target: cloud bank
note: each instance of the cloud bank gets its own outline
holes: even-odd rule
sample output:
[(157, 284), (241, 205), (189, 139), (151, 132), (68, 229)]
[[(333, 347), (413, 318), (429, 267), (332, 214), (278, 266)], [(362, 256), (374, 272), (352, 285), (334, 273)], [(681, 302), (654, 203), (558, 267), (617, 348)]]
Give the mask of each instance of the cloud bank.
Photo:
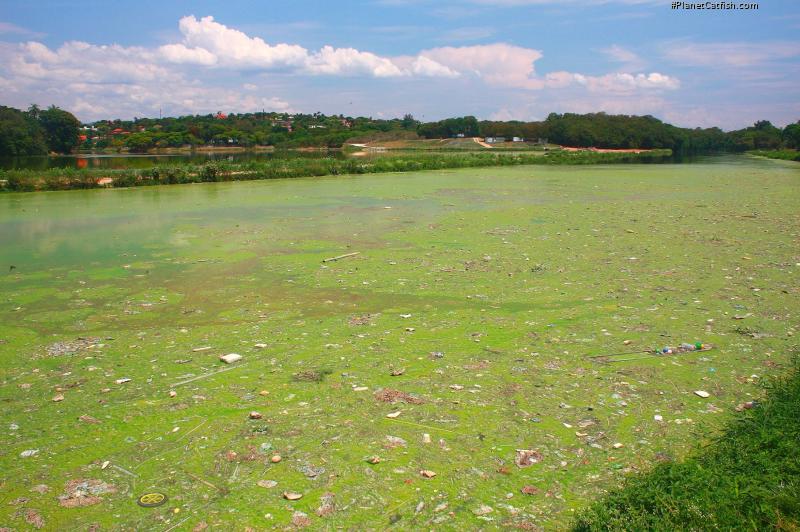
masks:
[[(48, 99), (77, 111), (86, 117), (153, 114), (153, 110), (165, 104), (172, 113), (210, 112), (218, 108), (242, 110), (290, 110), (292, 105), (274, 94), (264, 97), (254, 94), (256, 86), (251, 82), (233, 88), (222, 80), (232, 74), (267, 79), (302, 78), (437, 79), (447, 83), (481, 83), (491, 87), (529, 91), (570, 88), (596, 93), (627, 94), (638, 92), (658, 93), (678, 89), (679, 79), (657, 72), (622, 71), (601, 75), (592, 75), (563, 71), (539, 74), (534, 65), (544, 54), (539, 50), (502, 43), (430, 48), (409, 56), (383, 56), (367, 51), (326, 45), (317, 50), (310, 50), (298, 44), (271, 43), (220, 23), (211, 16), (199, 18), (191, 15), (181, 18), (178, 25), (181, 36), (179, 41), (156, 47), (101, 45), (77, 41), (67, 42), (54, 49), (35, 41), (18, 44), (0, 43), (0, 77), (4, 90), (18, 99), (27, 95), (36, 101)], [(624, 65), (640, 67), (643, 63), (621, 49), (610, 49)]]

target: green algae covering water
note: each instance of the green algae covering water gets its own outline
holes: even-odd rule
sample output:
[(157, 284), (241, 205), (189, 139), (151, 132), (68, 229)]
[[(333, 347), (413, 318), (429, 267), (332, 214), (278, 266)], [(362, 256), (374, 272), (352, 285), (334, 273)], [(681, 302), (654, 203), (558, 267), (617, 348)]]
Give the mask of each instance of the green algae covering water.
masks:
[[(732, 157), (681, 165), (498, 168), (0, 196), (0, 487), (0, 526), (15, 528), (177, 530), (307, 527), (360, 529), (563, 528), (574, 513), (633, 473), (682, 456), (694, 440), (710, 438), (739, 404), (758, 397), (761, 378), (782, 372), (798, 326), (800, 168), (791, 163)], [(710, 342), (713, 350), (662, 356), (585, 358), (590, 355), (658, 349), (683, 343)], [(137, 497), (151, 491), (165, 494), (170, 502), (154, 509), (137, 506)], [(242, 359), (227, 365), (218, 357), (233, 353)]]

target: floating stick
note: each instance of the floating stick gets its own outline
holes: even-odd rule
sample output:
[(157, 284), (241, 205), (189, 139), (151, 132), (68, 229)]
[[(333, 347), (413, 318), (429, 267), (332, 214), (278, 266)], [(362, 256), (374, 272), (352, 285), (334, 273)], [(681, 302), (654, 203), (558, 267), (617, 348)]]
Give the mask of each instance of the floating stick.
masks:
[(341, 259), (350, 257), (361, 254), (359, 253), (361, 252), (351, 252), (353, 253), (349, 253), (338, 256), (325, 259), (322, 260), (323, 263), (332, 262), (337, 261)]

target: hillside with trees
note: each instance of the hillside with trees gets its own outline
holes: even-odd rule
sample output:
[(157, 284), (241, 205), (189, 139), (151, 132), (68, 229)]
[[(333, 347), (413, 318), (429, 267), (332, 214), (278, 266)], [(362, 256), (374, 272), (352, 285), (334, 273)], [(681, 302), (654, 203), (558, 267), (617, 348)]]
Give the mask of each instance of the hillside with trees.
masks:
[(82, 125), (71, 113), (53, 106), (43, 111), (34, 105), (25, 111), (0, 106), (0, 156), (42, 155), (49, 152), (66, 153), (77, 151), (125, 151), (141, 153), (162, 149), (193, 149), (201, 146), (245, 148), (268, 146), (285, 149), (300, 148), (338, 148), (349, 142), (363, 142), (372, 139), (429, 139), (471, 137), (497, 137), (525, 139), (530, 142), (546, 142), (565, 146), (628, 149), (671, 149), (675, 153), (740, 152), (754, 150), (796, 149), (800, 144), (800, 121), (782, 129), (762, 120), (743, 130), (725, 132), (718, 128), (682, 128), (665, 123), (652, 116), (609, 115), (605, 113), (577, 114), (551, 114), (543, 121), (478, 121), (474, 116), (456, 117), (422, 124), (409, 114), (402, 118), (380, 119), (339, 115), (274, 113), (214, 114), (158, 118), (135, 118), (131, 120), (103, 120)]
[(0, 106), (0, 156), (19, 156), (44, 155), (49, 152), (60, 153), (69, 153), (75, 149), (79, 143), (79, 130), (81, 123), (75, 116), (68, 112), (54, 106), (42, 111), (38, 106), (33, 105), (26, 111), (21, 111), (10, 107)]

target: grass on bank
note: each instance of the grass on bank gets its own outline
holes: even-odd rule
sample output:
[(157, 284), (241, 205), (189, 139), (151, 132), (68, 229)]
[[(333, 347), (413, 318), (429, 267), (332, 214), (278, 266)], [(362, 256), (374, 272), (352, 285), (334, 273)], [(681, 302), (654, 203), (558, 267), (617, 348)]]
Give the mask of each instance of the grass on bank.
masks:
[(631, 478), (622, 489), (613, 492), (581, 514), (574, 525), (573, 531), (623, 530), (800, 530), (800, 358), (796, 354), (790, 375), (769, 384), (765, 400), (755, 408), (740, 413), (717, 439), (697, 446), (693, 455), (679, 463), (662, 463), (649, 473)]
[(784, 149), (782, 150), (758, 150), (750, 152), (753, 155), (775, 159), (794, 161), (800, 162), (800, 150)]
[[(76, 169), (60, 168), (43, 171), (31, 170), (0, 170), (0, 191), (28, 191), (100, 188), (105, 186), (122, 187), (188, 183), (286, 178), (333, 175), (415, 171), (456, 168), (538, 164), (587, 164), (659, 161), (671, 155), (671, 150), (655, 150), (639, 154), (626, 153), (554, 152), (545, 155), (530, 153), (510, 153), (406, 154), (394, 154), (371, 157), (325, 158), (285, 158), (243, 162), (210, 162), (202, 164), (183, 163), (155, 166), (151, 168), (114, 170), (104, 169)], [(111, 182), (102, 182), (102, 178), (110, 178)]]

